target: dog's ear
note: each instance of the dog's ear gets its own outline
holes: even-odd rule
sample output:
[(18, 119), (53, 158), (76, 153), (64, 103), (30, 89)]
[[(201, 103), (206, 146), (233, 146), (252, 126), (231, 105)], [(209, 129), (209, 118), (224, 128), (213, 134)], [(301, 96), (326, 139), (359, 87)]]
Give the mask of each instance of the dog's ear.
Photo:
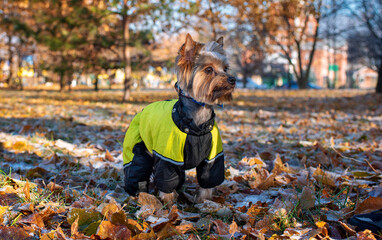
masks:
[(223, 37), (221, 37), (217, 39), (216, 42), (222, 46), (223, 48)]
[(195, 46), (195, 41), (194, 41), (189, 33), (187, 33), (186, 38), (184, 45), (184, 52), (186, 53), (193, 49)]

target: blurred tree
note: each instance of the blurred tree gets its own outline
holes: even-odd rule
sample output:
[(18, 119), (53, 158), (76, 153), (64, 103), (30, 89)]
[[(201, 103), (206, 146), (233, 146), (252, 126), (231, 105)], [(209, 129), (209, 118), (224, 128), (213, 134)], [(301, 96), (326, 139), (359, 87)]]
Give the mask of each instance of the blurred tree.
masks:
[[(153, 28), (155, 24), (155, 22), (160, 20), (167, 21), (168, 19), (159, 18), (165, 12), (170, 10), (169, 6), (174, 0), (162, 0), (158, 1), (150, 0), (110, 0), (110, 8), (113, 13), (117, 15), (121, 22), (122, 34), (123, 63), (125, 76), (124, 77), (124, 91), (122, 101), (128, 101), (130, 97), (132, 81), (131, 73), (132, 75), (132, 52), (133, 48), (131, 45), (131, 30), (147, 30)], [(136, 45), (141, 45), (139, 40), (133, 42)]]
[[(362, 0), (358, 1), (350, 1), (349, 8), (352, 12), (354, 16), (361, 20), (365, 25), (365, 30), (362, 30), (349, 36), (350, 43), (352, 39), (356, 41), (360, 46), (352, 49), (354, 51), (353, 58), (357, 54), (361, 59), (363, 55), (363, 57), (366, 61), (368, 66), (372, 67), (373, 69), (377, 70), (378, 74), (378, 79), (376, 89), (376, 93), (382, 93), (382, 9), (382, 0)], [(366, 29), (368, 33), (364, 34)]]
[[(22, 90), (22, 84), (21, 77), (19, 71), (21, 68), (24, 55), (25, 56), (33, 50), (30, 50), (34, 47), (32, 42), (30, 38), (30, 32), (25, 31), (25, 26), (20, 19), (24, 21), (29, 24), (32, 24), (31, 17), (31, 12), (29, 8), (28, 0), (22, 0), (18, 1), (14, 0), (5, 0), (0, 2), (0, 30), (5, 33), (7, 49), (9, 69), (7, 78), (6, 82), (9, 87), (18, 87)], [(14, 63), (14, 57), (17, 56), (17, 64)], [(17, 78), (15, 78), (15, 74), (17, 74)]]
[[(249, 1), (239, 0), (233, 0), (225, 2), (235, 9), (235, 14), (231, 21), (233, 29), (230, 29), (229, 41), (234, 48), (232, 50), (236, 66), (238, 66), (243, 77), (243, 87), (246, 88), (247, 84), (247, 79), (256, 73), (258, 74), (262, 74), (263, 65), (266, 52), (269, 50), (267, 45), (265, 44), (266, 34), (264, 31), (263, 25), (257, 23), (261, 23), (264, 16), (264, 10), (262, 7), (262, 1), (253, 1), (249, 5)], [(272, 19), (268, 19), (268, 21), (272, 21)]]
[[(264, 24), (264, 29), (271, 41), (277, 45), (292, 68), (300, 89), (308, 88), (308, 80), (318, 39), (319, 30), (322, 10), (322, 0), (315, 1), (311, 0), (306, 0), (302, 1), (298, 0), (289, 0), (277, 1), (276, 0), (267, 2), (266, 9), (266, 16), (267, 20), (271, 19), (274, 21), (266, 21)], [(295, 58), (294, 54), (297, 54), (297, 61), (292, 60)]]
[[(251, 1), (247, 0), (234, 0), (234, 5), (238, 10), (239, 17), (251, 24), (251, 28), (254, 33), (256, 43), (265, 45), (266, 52), (269, 54), (281, 54), (288, 62), (291, 67), (300, 89), (307, 88), (313, 59), (319, 39), (319, 35), (320, 23), (322, 19), (338, 11), (338, 8), (326, 11), (327, 5), (323, 6), (324, 0), (273, 0), (267, 1), (255, 0)], [(336, 5), (341, 6), (341, 4)]]
[(38, 44), (41, 44), (47, 47), (49, 51), (42, 58), (44, 62), (43, 67), (47, 69), (51, 70), (59, 76), (60, 88), (61, 92), (67, 84), (70, 91), (72, 75), (75, 71), (76, 61), (78, 61), (78, 50), (88, 44), (88, 38), (94, 36), (96, 27), (92, 23), (92, 15), (88, 5), (85, 4), (84, 1), (70, 0), (35, 0), (30, 3), (33, 10), (33, 17), (36, 25), (28, 25), (29, 30), (33, 32), (34, 37)]
[(202, 41), (208, 41), (214, 39), (216, 39), (227, 32), (227, 24), (232, 16), (230, 12), (225, 8), (229, 5), (226, 0), (194, 0), (196, 1), (188, 0), (182, 0), (177, 2), (177, 5), (173, 7), (176, 12), (176, 18), (174, 22), (178, 22), (181, 23), (182, 28), (178, 28), (173, 32), (177, 32), (183, 28), (190, 28), (194, 30), (203, 38)]

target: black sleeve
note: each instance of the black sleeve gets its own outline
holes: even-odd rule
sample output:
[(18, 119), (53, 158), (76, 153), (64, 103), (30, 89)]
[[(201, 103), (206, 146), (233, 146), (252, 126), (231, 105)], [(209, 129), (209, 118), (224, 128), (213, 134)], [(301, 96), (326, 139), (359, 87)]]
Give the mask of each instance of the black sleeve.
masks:
[(197, 171), (197, 177), (199, 185), (203, 188), (212, 188), (219, 185), (224, 181), (225, 177), (224, 156), (224, 154), (219, 155), (214, 161), (209, 162), (206, 160), (199, 164), (196, 169)]
[(154, 154), (154, 157), (156, 161), (156, 163), (154, 169), (154, 183), (158, 190), (163, 192), (166, 193), (170, 193), (181, 188), (185, 181), (185, 173), (181, 165), (177, 165), (161, 159), (156, 159), (157, 158)]

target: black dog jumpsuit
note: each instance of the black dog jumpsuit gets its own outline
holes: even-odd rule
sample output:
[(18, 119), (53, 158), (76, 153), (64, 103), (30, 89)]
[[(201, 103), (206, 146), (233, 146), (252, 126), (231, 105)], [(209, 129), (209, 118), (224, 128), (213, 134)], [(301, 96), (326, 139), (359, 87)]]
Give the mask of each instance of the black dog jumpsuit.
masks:
[(156, 102), (149, 105), (134, 117), (126, 133), (123, 145), (123, 154), (125, 179), (125, 190), (131, 195), (136, 195), (138, 191), (140, 183), (149, 182), (150, 176), (154, 171), (154, 185), (161, 191), (165, 193), (171, 193), (174, 189), (178, 190), (185, 182), (185, 170), (191, 169), (196, 167), (198, 183), (202, 188), (211, 188), (221, 184), (224, 180), (224, 157), (222, 143), (219, 131), (214, 119), (215, 113), (212, 118), (201, 126), (197, 127), (179, 111), (181, 103), (176, 100), (165, 101)]

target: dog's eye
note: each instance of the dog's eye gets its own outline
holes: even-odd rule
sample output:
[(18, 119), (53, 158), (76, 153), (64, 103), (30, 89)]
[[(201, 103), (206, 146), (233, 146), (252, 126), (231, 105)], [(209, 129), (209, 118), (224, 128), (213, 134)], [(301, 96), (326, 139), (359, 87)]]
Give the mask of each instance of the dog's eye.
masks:
[(224, 67), (224, 72), (227, 72), (229, 68), (228, 67)]
[(205, 70), (205, 72), (208, 74), (210, 74), (215, 70), (211, 67), (207, 67)]

